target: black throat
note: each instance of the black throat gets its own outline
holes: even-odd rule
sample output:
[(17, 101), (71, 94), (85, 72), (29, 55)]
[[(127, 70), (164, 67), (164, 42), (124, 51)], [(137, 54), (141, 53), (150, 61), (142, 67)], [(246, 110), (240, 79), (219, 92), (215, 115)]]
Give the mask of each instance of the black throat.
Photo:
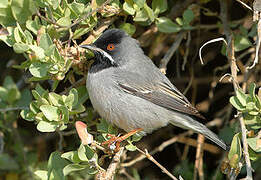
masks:
[(111, 64), (113, 63), (107, 58), (103, 56), (99, 53), (95, 53), (95, 60), (92, 64), (89, 70), (89, 73), (96, 73), (108, 68), (115, 67), (116, 67), (119, 65), (115, 63)]

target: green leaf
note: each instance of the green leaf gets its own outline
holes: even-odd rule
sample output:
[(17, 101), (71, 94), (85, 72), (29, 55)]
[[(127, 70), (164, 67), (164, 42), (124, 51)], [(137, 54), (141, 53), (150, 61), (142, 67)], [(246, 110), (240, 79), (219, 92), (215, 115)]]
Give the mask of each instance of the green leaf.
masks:
[(51, 4), (51, 6), (55, 11), (59, 6), (59, 4), (60, 0), (45, 0), (47, 1), (50, 6)]
[(34, 101), (30, 103), (29, 107), (31, 111), (35, 114), (36, 114), (40, 111), (38, 107), (37, 108), (37, 103), (38, 102)]
[(243, 106), (246, 106), (247, 101), (247, 97), (249, 97), (240, 89), (239, 88), (236, 92), (236, 95), (238, 99)]
[[(251, 111), (256, 109), (255, 103), (253, 102), (248, 102), (246, 105), (246, 109), (247, 111)], [(257, 113), (256, 116), (258, 113), (257, 111)], [(253, 113), (253, 115), (254, 115), (254, 114)]]
[(86, 165), (74, 164), (70, 164), (66, 166), (65, 166), (63, 170), (64, 175), (66, 176), (72, 172), (78, 171), (82, 170), (86, 168)]
[(18, 163), (11, 157), (7, 154), (5, 153), (1, 153), (0, 156), (0, 170), (9, 171), (15, 171), (16, 169), (16, 172), (19, 168)]
[(33, 19), (35, 20), (27, 20), (26, 23), (26, 28), (32, 32), (36, 35), (37, 35), (37, 32), (40, 28), (40, 24), (39, 19), (37, 16)]
[(157, 15), (166, 11), (168, 7), (167, 0), (153, 0), (152, 3), (152, 8), (155, 14)]
[(19, 31), (18, 27), (15, 27), (14, 32), (14, 38), (17, 43), (22, 43), (22, 35)]
[(134, 4), (136, 4), (139, 8), (143, 8), (145, 3), (146, 3), (146, 0), (133, 0)]
[(4, 81), (3, 85), (6, 89), (7, 90), (7, 94), (6, 98), (4, 98), (9, 104), (13, 104), (16, 100), (20, 99), (21, 95), (20, 92), (17, 87), (13, 80), (10, 76), (6, 76), (5, 80)]
[(27, 30), (24, 31), (24, 32), (26, 39), (26, 43), (31, 45), (33, 42), (33, 37), (31, 33)]
[(236, 96), (232, 96), (232, 98), (231, 96), (229, 100), (230, 102), (236, 109), (240, 111), (244, 111), (245, 109), (245, 107), (241, 104), (239, 100)]
[(61, 95), (57, 94), (53, 92), (52, 92), (48, 94), (48, 98), (49, 102), (55, 106), (60, 107), (58, 106), (64, 105), (64, 103)]
[(30, 49), (34, 52), (38, 59), (39, 57), (40, 60), (45, 58), (44, 48), (43, 50), (41, 47), (34, 45), (29, 45)]
[(34, 113), (33, 113), (29, 110), (22, 110), (20, 113), (21, 117), (26, 120), (29, 121), (34, 121), (35, 120), (34, 116), (35, 117)]
[(176, 21), (178, 24), (178, 25), (183, 26), (184, 25), (183, 21), (179, 16), (178, 18), (177, 16)]
[(35, 89), (40, 96), (42, 97), (43, 96), (44, 98), (44, 94), (45, 96), (48, 92), (48, 91), (42, 88), (40, 84), (37, 84)]
[(76, 88), (78, 93), (78, 104), (83, 104), (89, 97), (89, 95), (87, 91), (86, 86), (80, 86)]
[(124, 23), (120, 25), (119, 28), (123, 30), (131, 36), (135, 33), (136, 29), (137, 28), (133, 25), (129, 23)]
[(249, 90), (248, 90), (251, 97), (254, 101), (256, 101), (256, 97), (255, 90), (256, 86), (255, 83), (251, 83), (249, 86)]
[(194, 14), (192, 10), (188, 9), (186, 10), (185, 10), (183, 14), (183, 18), (184, 24), (189, 24), (194, 18)]
[(50, 122), (44, 121), (43, 120), (41, 121), (37, 124), (37, 130), (39, 130), (41, 132), (54, 132), (58, 126), (57, 124), (54, 124)]
[(136, 146), (132, 144), (129, 144), (124, 147), (129, 151), (136, 151), (137, 149), (137, 147)]
[(157, 26), (159, 31), (166, 33), (170, 33), (179, 32), (181, 29), (182, 28), (168, 18), (164, 17), (160, 17), (162, 18), (157, 18), (156, 21), (156, 26)]
[(242, 154), (241, 141), (240, 143), (239, 133), (238, 133), (234, 135), (231, 146), (230, 150), (228, 154), (229, 162), (230, 160), (230, 166), (233, 168), (237, 168), (238, 166), (238, 164), (241, 158)]
[(12, 0), (11, 3), (11, 8), (14, 18), (20, 23), (25, 23), (29, 18), (30, 17), (36, 12), (36, 8), (34, 0)]
[(140, 11), (136, 12), (136, 14), (134, 18), (133, 19), (134, 21), (139, 22), (144, 22), (148, 20), (148, 18), (149, 18), (147, 13), (145, 9), (141, 9)]
[(259, 125), (257, 124), (261, 123), (261, 121), (260, 116), (254, 115), (249, 114), (251, 113), (243, 113), (243, 117), (246, 125), (256, 125), (254, 124)]
[(55, 180), (65, 180), (65, 176), (63, 172), (63, 168), (68, 165), (68, 162), (64, 159), (62, 158), (60, 153), (58, 152), (52, 152), (50, 156), (48, 162), (48, 178), (53, 174), (55, 178)]
[(49, 68), (49, 64), (48, 64), (37, 62), (33, 63), (32, 63), (29, 68), (30, 73), (35, 77), (41, 78), (47, 76), (47, 75)]
[[(13, 16), (12, 13), (11, 6), (9, 5), (5, 8), (1, 8), (0, 6), (0, 24), (5, 27), (11, 26), (15, 26), (16, 22), (16, 21)], [(4, 6), (4, 3), (6, 2), (3, 2), (2, 6)], [(4, 1), (2, 0), (1, 0), (0, 2)], [(7, 0), (4, 0), (5, 1)]]
[(75, 107), (78, 103), (78, 93), (76, 89), (74, 88), (72, 89), (71, 89), (68, 96), (66, 97), (65, 101), (65, 105), (71, 110), (74, 105)]
[(59, 109), (61, 112), (62, 117), (61, 118), (64, 123), (68, 123), (69, 121), (69, 111), (66, 106), (60, 106)]
[(252, 45), (248, 38), (244, 36), (238, 35), (236, 35), (235, 38), (235, 50), (236, 52), (239, 51), (243, 50), (251, 46), (252, 46)]
[(125, 1), (123, 5), (123, 10), (126, 12), (130, 15), (134, 15), (135, 14), (135, 10), (132, 5), (132, 4), (127, 1)]
[(86, 150), (84, 145), (82, 143), (78, 149), (78, 156), (81, 161), (87, 161), (88, 163), (88, 159), (86, 155)]
[(8, 6), (8, 0), (1, 0), (0, 3), (0, 8), (7, 8)]
[(7, 94), (8, 96), (8, 90), (5, 88), (0, 86), (0, 99), (4, 101), (7, 101), (8, 97)]
[(49, 48), (53, 43), (50, 37), (47, 33), (45, 33), (41, 35), (39, 45), (42, 49), (46, 51), (46, 50), (50, 49)]
[(57, 23), (58, 25), (63, 26), (70, 26), (71, 25), (71, 21), (70, 17), (63, 17), (61, 18), (57, 21)]
[(41, 108), (40, 109), (48, 120), (51, 121), (59, 121), (60, 119), (60, 113), (58, 108), (54, 106), (48, 105), (43, 105), (39, 107)]
[(97, 131), (102, 133), (106, 133), (115, 134), (117, 133), (117, 130), (113, 128), (113, 126), (108, 124), (106, 120), (102, 119), (100, 119), (100, 123), (98, 124), (97, 125)]
[[(33, 173), (36, 175), (42, 180), (47, 180), (48, 178), (48, 172), (44, 170), (37, 170)], [(49, 179), (51, 179), (50, 177)]]
[(70, 5), (71, 8), (76, 16), (78, 17), (84, 12), (85, 6), (83, 3), (72, 2)]
[(23, 43), (15, 43), (13, 46), (14, 51), (19, 54), (19, 53), (23, 53), (29, 50), (29, 46), (27, 44)]
[(155, 16), (153, 11), (145, 2), (144, 7), (145, 11), (146, 11), (148, 16), (151, 22), (152, 20), (152, 23), (155, 19)]
[(78, 156), (78, 152), (76, 151), (72, 151), (64, 153), (61, 155), (61, 157), (66, 159), (74, 163), (78, 163), (81, 162), (81, 161)]
[(259, 159), (259, 155), (250, 148), (249, 148), (248, 152), (249, 150), (249, 156), (250, 160), (255, 161)]
[(247, 141), (248, 145), (256, 152), (260, 153), (261, 151), (261, 139), (257, 138), (259, 137), (256, 137), (252, 138), (248, 138)]

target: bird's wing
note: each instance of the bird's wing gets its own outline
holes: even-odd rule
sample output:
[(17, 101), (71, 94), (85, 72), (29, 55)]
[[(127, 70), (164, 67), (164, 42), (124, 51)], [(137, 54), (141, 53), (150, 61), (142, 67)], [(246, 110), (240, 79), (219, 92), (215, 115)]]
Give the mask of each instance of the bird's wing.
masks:
[(117, 79), (118, 86), (124, 91), (131, 94), (147, 100), (155, 104), (168, 109), (184, 113), (190, 115), (196, 116), (200, 118), (205, 119), (197, 110), (197, 109), (193, 107), (183, 94), (176, 89), (175, 86), (171, 85), (169, 81), (163, 82), (165, 81), (160, 81), (150, 79), (152, 78), (147, 78), (137, 73), (129, 72), (125, 72), (123, 73), (117, 73), (118, 78)]

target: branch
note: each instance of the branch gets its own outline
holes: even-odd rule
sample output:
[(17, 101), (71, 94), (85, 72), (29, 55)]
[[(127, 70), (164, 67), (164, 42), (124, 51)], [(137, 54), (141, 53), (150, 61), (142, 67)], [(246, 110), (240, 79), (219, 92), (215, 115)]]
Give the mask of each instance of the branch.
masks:
[(198, 141), (197, 148), (196, 157), (194, 171), (194, 180), (198, 179), (197, 178), (197, 173), (198, 171), (199, 178), (200, 180), (204, 180), (203, 162), (203, 151), (204, 141), (205, 139), (203, 135), (199, 134), (198, 137), (197, 143)]
[[(233, 37), (228, 25), (227, 19), (227, 1), (225, 0), (220, 0), (221, 14), (220, 14), (222, 22), (224, 26), (224, 33), (225, 33), (228, 44), (228, 59), (230, 63), (231, 70), (231, 74), (234, 80), (232, 81), (233, 83), (234, 90), (235, 92), (238, 88), (237, 77), (237, 68), (235, 56), (234, 51), (234, 42)], [(246, 178), (247, 180), (251, 180), (253, 179), (252, 175), (252, 171), (250, 159), (249, 160), (248, 146), (246, 136), (246, 132), (247, 130), (244, 123), (244, 121), (242, 115), (239, 119), (242, 133), (242, 140), (244, 152), (243, 151), (246, 163), (247, 174)]]
[(145, 152), (144, 152), (138, 148), (137, 149), (138, 151), (144, 155), (151, 161), (156, 165), (165, 173), (172, 179), (175, 180), (179, 180), (174, 176), (164, 167), (159, 163), (150, 155), (146, 149), (145, 148)]
[(66, 26), (64, 27), (68, 29), (74, 26), (83, 21), (95, 13), (101, 10), (113, 0), (106, 0), (100, 7), (95, 9), (88, 13), (83, 16), (83, 17), (76, 20), (70, 25), (68, 26)]
[(187, 32), (183, 31), (179, 33), (176, 37), (173, 44), (172, 45), (167, 52), (163, 58), (164, 59), (161, 59), (159, 68), (162, 73), (166, 74), (167, 66), (167, 65), (169, 61), (173, 55), (175, 51), (176, 51), (180, 44), (182, 40), (184, 35)]
[(96, 175), (95, 179), (98, 180), (113, 180), (118, 166), (120, 162), (120, 159), (123, 153), (124, 147), (121, 147), (119, 151), (115, 154), (109, 166), (106, 171), (101, 171)]

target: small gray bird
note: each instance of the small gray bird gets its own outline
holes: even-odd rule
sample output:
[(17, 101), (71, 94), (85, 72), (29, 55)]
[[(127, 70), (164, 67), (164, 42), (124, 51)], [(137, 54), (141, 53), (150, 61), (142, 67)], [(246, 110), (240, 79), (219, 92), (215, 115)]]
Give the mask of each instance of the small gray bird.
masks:
[(225, 150), (227, 149), (226, 144), (214, 133), (202, 124), (195, 120), (195, 118), (203, 118), (195, 108), (190, 103), (186, 98), (153, 63), (144, 53), (140, 47), (138, 41), (134, 39), (121, 30), (117, 29), (111, 29), (104, 32), (93, 44), (87, 45), (83, 45), (80, 47), (92, 50), (95, 56), (95, 60), (88, 71), (87, 84), (88, 93), (93, 106), (104, 119), (113, 124), (128, 132), (135, 129), (142, 128), (144, 134), (149, 133), (170, 123), (176, 126), (186, 129), (190, 129), (203, 135), (214, 142)]

